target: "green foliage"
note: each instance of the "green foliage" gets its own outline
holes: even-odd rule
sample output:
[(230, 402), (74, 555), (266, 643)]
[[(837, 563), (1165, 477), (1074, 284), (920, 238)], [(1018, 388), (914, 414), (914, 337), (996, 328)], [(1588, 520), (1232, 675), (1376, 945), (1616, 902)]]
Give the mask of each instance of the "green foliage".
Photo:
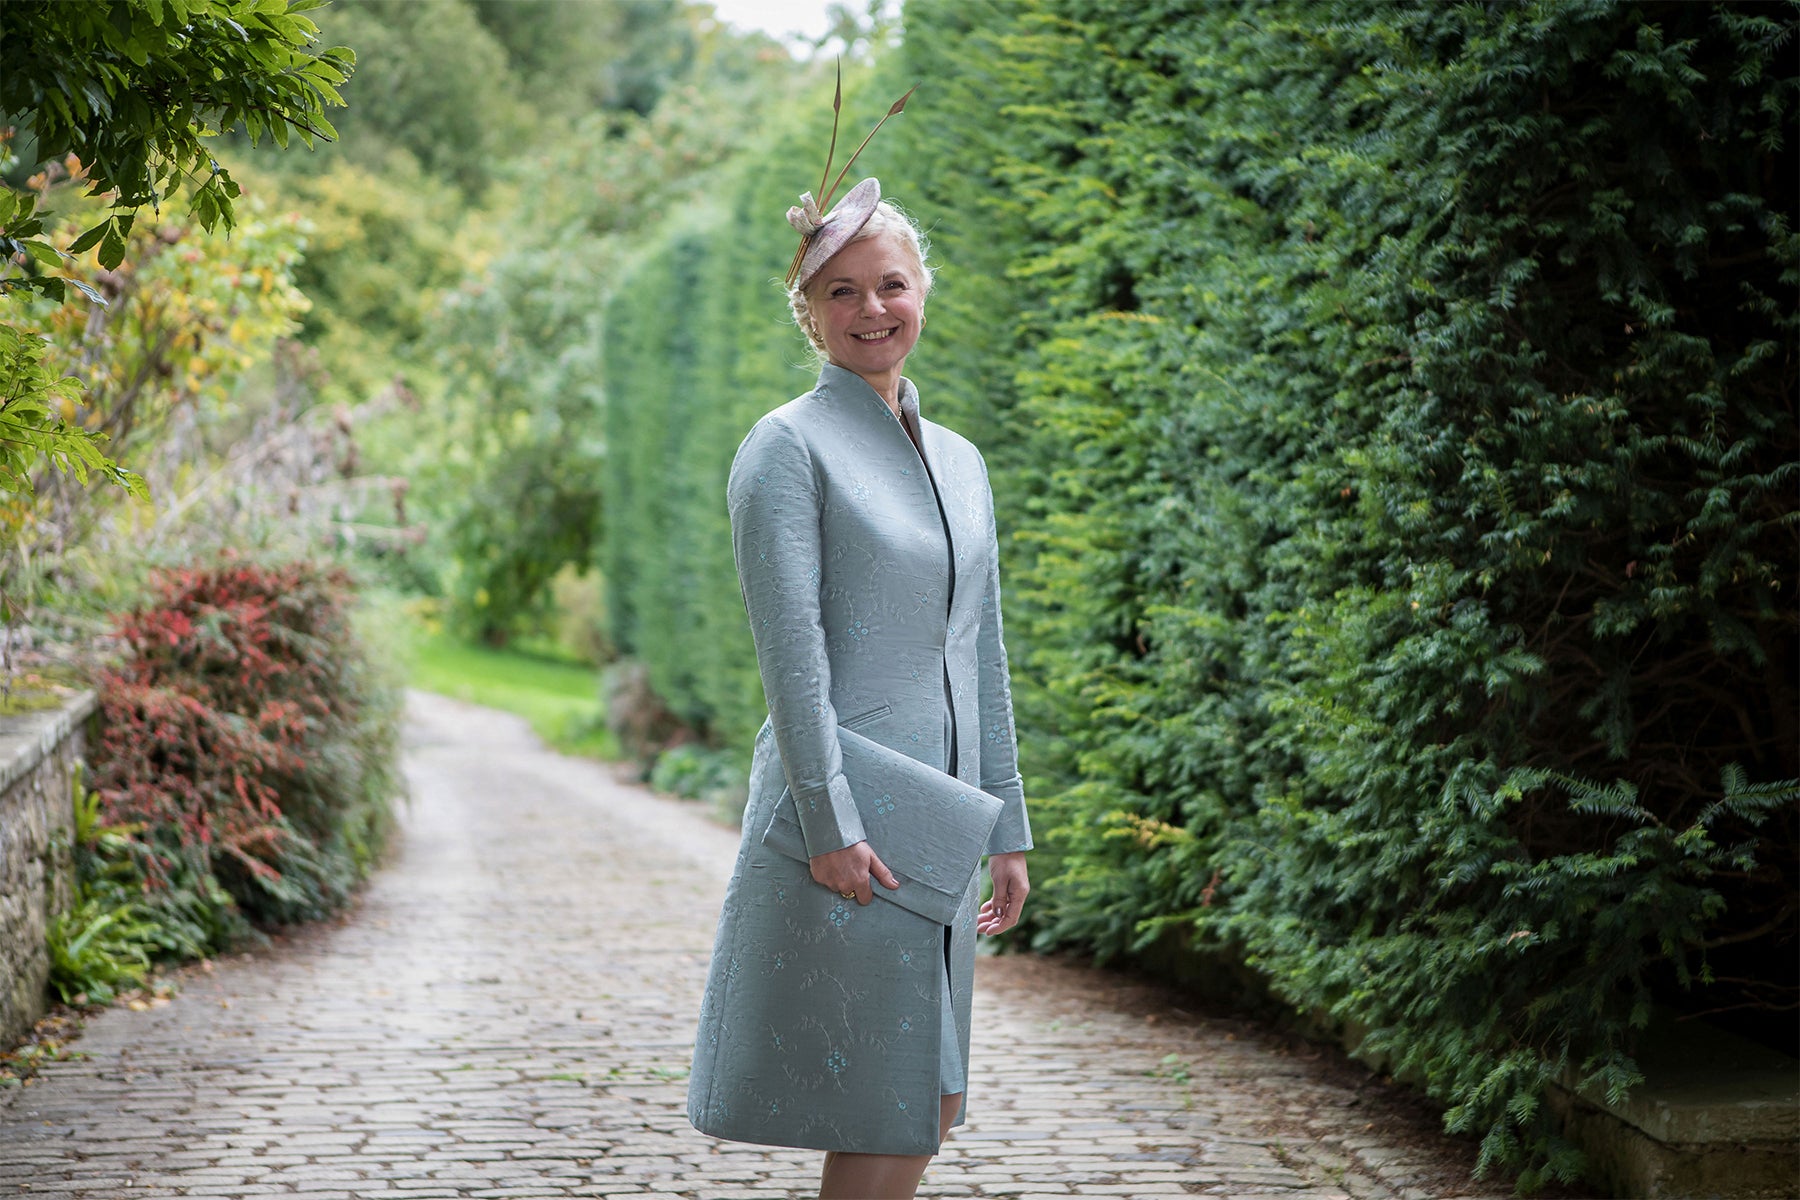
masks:
[(698, 50), (696, 33), (682, 17), (675, 0), (636, 0), (630, 3), (568, 3), (563, 0), (470, 0), (475, 14), (487, 31), (504, 46), (521, 86), (540, 112), (557, 113), (597, 108), (648, 116), (669, 86), (685, 78)]
[(599, 315), (627, 253), (625, 239), (686, 196), (780, 97), (791, 63), (671, 2), (591, 3), (349, 0), (318, 18), (331, 37), (357, 46), (361, 65), (341, 143), (304, 169), (278, 159), (265, 182), (308, 210), (308, 255), (296, 278), (315, 302), (302, 334), (330, 373), (318, 386), (331, 401), (355, 407), (363, 465), (389, 486), (366, 491), (355, 512), (360, 548), (392, 584), (446, 600), (442, 616), (459, 636), (496, 645), (543, 634), (554, 622), (556, 580), (591, 566), (600, 517)]
[[(1570, 1), (1499, 6), (975, 0), (911, 6), (896, 76), (925, 81), (872, 174), (927, 221), (942, 268), (929, 331), (909, 366), (930, 413), (979, 441), (994, 473), (1020, 734), (1040, 845), (1030, 937), (1118, 958), (1173, 942), (1247, 961), (1294, 1007), (1343, 1022), (1483, 1139), (1482, 1168), (1516, 1170), (1522, 1189), (1580, 1171), (1541, 1098), (1554, 1081), (1614, 1099), (1638, 1082), (1632, 1052), (1653, 1005), (1728, 1011), (1765, 1036), (1791, 1038), (1796, 822), (1796, 446), (1795, 9)], [(677, 215), (639, 261), (608, 314), (604, 569), (615, 642), (647, 663), (658, 694), (721, 744), (744, 744), (761, 711), (718, 500), (731, 450), (753, 417), (807, 385), (771, 288), (792, 244), (778, 220), (824, 136), (795, 116), (709, 203)]]
[[(605, 424), (599, 355), (606, 334), (602, 315), (629, 260), (628, 242), (725, 169), (760, 118), (786, 94), (785, 66), (761, 60), (717, 31), (695, 41), (692, 86), (670, 90), (647, 118), (605, 111), (573, 123), (568, 143), (545, 151), (540, 172), (549, 183), (520, 200), (515, 235), (446, 299), (435, 346), (446, 395), (434, 415), (448, 418), (413, 472), (427, 503), (445, 515), (447, 619), (464, 636), (495, 643), (542, 630), (549, 616), (553, 581), (565, 567), (591, 565), (602, 522), (611, 520), (602, 488), (616, 442)], [(674, 33), (641, 23), (649, 7), (633, 19), (649, 53)], [(659, 306), (669, 299), (635, 298)]]
[[(979, 377), (1000, 413), (1001, 511), (1026, 512), (1009, 619), (1022, 644), (1027, 716), (1061, 781), (1045, 808), (1059, 823), (1034, 937), (1126, 955), (1170, 935), (1244, 955), (1286, 1000), (1372, 1029), (1366, 1042), (1449, 1104), (1451, 1125), (1484, 1133), (1483, 1164), (1523, 1168), (1523, 1186), (1576, 1169), (1536, 1097), (1566, 1069), (1599, 1094), (1631, 1083), (1630, 1046), (1653, 998), (1703, 1009), (1757, 1001), (1721, 975), (1791, 989), (1781, 968), (1717, 969), (1738, 938), (1776, 951), (1794, 858), (1792, 687), (1772, 665), (1792, 658), (1792, 492), (1793, 194), (1779, 123), (1794, 107), (1790, 20), (1596, 3), (1505, 8), (1147, 5), (1131, 14), (1067, 3), (918, 14), (906, 48), (922, 64), (948, 54), (1014, 123), (952, 121), (980, 170), (926, 175), (930, 205), (976, 227), (937, 231), (949, 264), (968, 254), (1010, 285), (995, 309), (970, 311), (967, 358), (1024, 343)], [(1744, 808), (1728, 774), (1760, 780), (1769, 802)], [(987, 217), (1014, 235), (996, 252)]]
[[(478, 196), (492, 180), (496, 167), (529, 131), (532, 114), (517, 98), (518, 82), (510, 71), (507, 54), (462, 0), (358, 0), (334, 5), (318, 14), (326, 35), (356, 48), (360, 74), (345, 90), (350, 107), (340, 121), (345, 138), (324, 156), (329, 160), (342, 157), (369, 170), (386, 170), (396, 150), (410, 156), (427, 172), (462, 189), (470, 197)], [(299, 170), (301, 163), (280, 163), (282, 169)]]
[(741, 820), (745, 795), (744, 781), (739, 755), (725, 751), (709, 750), (693, 743), (684, 743), (666, 750), (657, 756), (648, 780), (651, 787), (658, 791), (705, 802), (719, 818), (734, 823)]
[(54, 470), (71, 473), (79, 483), (85, 484), (91, 472), (118, 484), (136, 497), (148, 498), (140, 478), (99, 453), (99, 439), (55, 415), (73, 406), (81, 394), (76, 380), (53, 373), (43, 362), (46, 347), (42, 339), (8, 325), (0, 324), (0, 380), (5, 380), (7, 390), (0, 397), (0, 492), (28, 496), (32, 489), (31, 470), (46, 462)]
[(466, 216), (456, 197), (405, 156), (399, 156), (378, 170), (339, 160), (305, 171), (245, 172), (245, 184), (300, 217), (300, 253), (292, 266), (293, 285), (308, 301), (296, 336), (317, 351), (326, 375), (317, 385), (322, 398), (334, 404), (369, 407), (400, 379), (414, 376), (413, 388), (428, 386), (424, 364), (444, 293), (461, 282), (472, 257), (488, 253), (478, 229), (461, 229)]
[(199, 958), (232, 945), (244, 931), (234, 905), (209, 875), (201, 880), (183, 878), (168, 888), (151, 889), (145, 868), (150, 850), (139, 837), (145, 827), (134, 823), (107, 823), (101, 796), (83, 785), (83, 772), (78, 769), (72, 782), (74, 823), (73, 854), (76, 872), (74, 905), (53, 919), (48, 930), (52, 986), (65, 1003), (108, 1003), (123, 993), (143, 986), (153, 963)]
[(500, 645), (520, 629), (538, 625), (547, 613), (550, 582), (566, 564), (587, 560), (602, 512), (598, 482), (601, 455), (594, 361), (599, 339), (591, 290), (564, 268), (568, 252), (557, 245), (515, 246), (494, 265), (480, 287), (462, 290), (449, 301), (441, 345), (457, 388), (468, 392), (469, 437), (458, 473), (462, 494), (451, 510), (447, 541), (456, 565), (450, 583), (453, 617), (462, 633)]
[(0, 18), (0, 110), (19, 121), (32, 139), (39, 163), (75, 155), (96, 193), (115, 192), (115, 214), (78, 238), (75, 253), (99, 245), (102, 263), (110, 268), (121, 262), (134, 211), (159, 204), (192, 178), (190, 209), (202, 228), (232, 227), (238, 187), (207, 147), (205, 139), (241, 126), (253, 146), (265, 136), (282, 147), (296, 131), (305, 143), (336, 136), (323, 111), (342, 102), (336, 89), (354, 69), (354, 54), (342, 47), (316, 49), (317, 27), (302, 14), (318, 7), (321, 0), (107, 0), (71, 5), (48, 0), (10, 0)]
[[(45, 240), (45, 224), (49, 214), (41, 211), (33, 194), (0, 185), (0, 265), (28, 267), (30, 273), (20, 276), (0, 276), (0, 298), (15, 291), (36, 292), (57, 303), (65, 300), (67, 288), (72, 287), (92, 302), (105, 304), (100, 294), (83, 281), (41, 274), (45, 267), (61, 267), (64, 255), (56, 246)], [(11, 171), (18, 163), (13, 147), (16, 130), (0, 130), (0, 173)]]
[[(239, 128), (252, 146), (267, 138), (285, 148), (293, 130), (307, 143), (335, 135), (323, 111), (342, 102), (335, 89), (353, 70), (354, 56), (344, 48), (318, 49), (316, 27), (305, 16), (320, 0), (98, 0), (81, 4), (12, 0), (0, 10), (0, 110), (25, 136), (16, 144), (12, 128), (0, 140), (0, 169), (10, 173), (23, 154), (36, 170), (23, 190), (0, 180), (0, 300), (36, 296), (60, 306), (69, 287), (99, 305), (109, 288), (61, 271), (91, 254), (114, 285), (130, 251), (146, 241), (137, 214), (185, 194), (191, 219), (206, 231), (233, 229), (241, 189), (207, 147), (215, 136)], [(0, 324), (0, 489), (0, 526), (10, 551), (31, 522), (31, 495), (42, 481), (70, 471), (79, 485), (96, 472), (143, 500), (144, 483), (100, 451), (109, 431), (72, 416), (87, 395), (89, 370), (54, 382), (40, 339), (49, 318), (10, 314)], [(38, 205), (60, 178), (77, 178), (110, 206), (96, 223), (65, 238), (52, 238), (50, 215)], [(0, 606), (10, 623), (30, 604), (17, 587), (17, 561), (6, 563)], [(57, 542), (77, 540), (66, 528)]]
[(398, 781), (395, 765), (399, 702), (396, 687), (357, 636), (348, 616), (349, 578), (340, 571), (302, 562), (267, 566), (229, 560), (160, 578), (156, 601), (119, 619), (119, 636), (131, 653), (100, 680), (101, 728), (95, 753), (96, 783), (110, 818), (142, 825), (147, 879), (155, 886), (214, 877), (248, 917), (270, 924), (313, 919), (343, 907), (355, 883), (367, 874), (384, 844)]
[(139, 916), (133, 903), (113, 903), (101, 897), (85, 896), (70, 910), (56, 915), (49, 924), (50, 983), (64, 1002), (108, 1003), (120, 993), (141, 986), (149, 972), (154, 926)]
[[(35, 484), (33, 473), (47, 464), (52, 471), (70, 473), (84, 486), (92, 472), (141, 499), (147, 495), (142, 479), (101, 452), (105, 436), (69, 420), (82, 395), (81, 384), (55, 370), (55, 357), (40, 330), (32, 325), (0, 321), (0, 530), (13, 542), (30, 521)], [(63, 254), (45, 237), (44, 217), (30, 195), (0, 185), (0, 264), (23, 262), (55, 266), (63, 261)], [(99, 294), (84, 281), (34, 274), (20, 278), (0, 277), (0, 298), (20, 289), (39, 292), (49, 302), (62, 303), (66, 282), (98, 302)], [(20, 602), (15, 589), (0, 585), (0, 617), (12, 621)], [(0, 135), (0, 171), (13, 164), (8, 136)]]
[[(13, 299), (14, 322), (0, 323), (0, 347), (19, 345), (35, 367), (0, 354), (0, 365), (23, 395), (0, 411), (0, 423), (26, 410), (0, 443), (0, 457), (18, 473), (0, 472), (0, 582), (15, 621), (25, 621), (36, 604), (100, 620), (108, 605), (141, 583), (160, 548), (209, 513), (201, 495), (218, 482), (219, 461), (229, 458), (234, 437), (254, 436), (264, 400), (243, 396), (244, 384), (266, 370), (273, 350), (307, 308), (291, 277), (302, 243), (298, 216), (272, 216), (260, 198), (247, 202), (232, 238), (207, 237), (191, 224), (139, 222), (127, 240), (126, 258), (113, 270), (100, 266), (94, 251), (68, 257), (67, 272), (108, 297), (104, 308), (59, 304), (30, 296)], [(238, 504), (229, 530), (209, 531), (243, 546), (253, 535), (244, 505)], [(50, 234), (63, 247), (76, 236), (80, 221), (64, 220)], [(137, 468), (126, 473), (98, 458), (98, 445)], [(46, 445), (44, 434), (67, 430), (67, 450)], [(87, 484), (95, 472), (121, 487), (100, 489)]]

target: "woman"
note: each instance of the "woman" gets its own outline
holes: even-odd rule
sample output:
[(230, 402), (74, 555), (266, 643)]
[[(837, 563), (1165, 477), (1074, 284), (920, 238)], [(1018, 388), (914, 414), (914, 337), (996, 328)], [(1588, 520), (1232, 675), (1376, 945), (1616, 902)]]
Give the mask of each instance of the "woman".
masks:
[[(997, 935), (1016, 925), (1029, 887), (1023, 853), (1032, 845), (1015, 755), (1006, 653), (1002, 644), (994, 517), (984, 461), (967, 439), (920, 417), (916, 391), (901, 371), (925, 324), (924, 302), (932, 283), (918, 231), (864, 179), (824, 218), (809, 196), (789, 216), (805, 238), (788, 285), (793, 314), (824, 362), (815, 389), (762, 417), (738, 449), (727, 486), (736, 560), (770, 714), (756, 741), (742, 844), (718, 929), (690, 1084), (689, 1116), (699, 1130), (729, 1139), (826, 1150), (820, 1197), (910, 1197), (949, 1128), (963, 1119), (975, 934)], [(900, 803), (884, 793), (859, 804), (845, 775), (840, 726), (930, 768), (962, 802), (983, 791), (999, 815), (954, 885), (948, 925), (906, 907), (925, 877), (900, 879), (864, 833), (865, 818)], [(782, 820), (799, 824), (805, 862), (774, 851), (770, 840)], [(976, 852), (988, 853), (994, 896), (977, 909)]]

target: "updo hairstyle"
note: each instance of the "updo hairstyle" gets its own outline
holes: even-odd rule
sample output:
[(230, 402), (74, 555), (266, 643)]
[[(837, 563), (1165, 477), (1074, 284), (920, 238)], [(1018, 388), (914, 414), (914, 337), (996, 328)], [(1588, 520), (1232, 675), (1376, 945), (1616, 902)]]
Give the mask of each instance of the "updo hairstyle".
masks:
[[(846, 247), (885, 234), (892, 234), (909, 251), (917, 270), (924, 295), (931, 294), (936, 270), (926, 264), (930, 246), (923, 232), (909, 215), (889, 201), (883, 200), (878, 203), (861, 230), (846, 243)], [(788, 290), (789, 307), (797, 324), (818, 356), (823, 359), (826, 353), (826, 346), (813, 318), (808, 290), (824, 273), (822, 269), (805, 288), (797, 286)]]

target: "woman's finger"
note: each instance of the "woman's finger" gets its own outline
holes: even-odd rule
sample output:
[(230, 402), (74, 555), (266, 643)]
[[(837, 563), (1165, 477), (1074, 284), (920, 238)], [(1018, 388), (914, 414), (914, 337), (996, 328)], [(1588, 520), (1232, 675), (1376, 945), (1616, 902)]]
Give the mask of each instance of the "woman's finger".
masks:
[(810, 861), (810, 871), (814, 881), (847, 899), (858, 893), (869, 890), (869, 862), (875, 858), (865, 841), (814, 857)]
[(869, 856), (869, 874), (879, 883), (890, 890), (897, 890), (901, 884), (879, 857), (871, 850)]
[(1005, 893), (996, 895), (985, 901), (978, 912), (977, 923), (978, 932), (991, 936), (1008, 930), (1016, 926), (1022, 914), (1023, 903), (1022, 888), (1017, 891), (1009, 887)]
[(1022, 913), (1024, 901), (1030, 889), (1024, 854), (1020, 851), (989, 856), (989, 865), (993, 886), (992, 894), (978, 915), (977, 931), (990, 935), (1003, 932), (1017, 925)]

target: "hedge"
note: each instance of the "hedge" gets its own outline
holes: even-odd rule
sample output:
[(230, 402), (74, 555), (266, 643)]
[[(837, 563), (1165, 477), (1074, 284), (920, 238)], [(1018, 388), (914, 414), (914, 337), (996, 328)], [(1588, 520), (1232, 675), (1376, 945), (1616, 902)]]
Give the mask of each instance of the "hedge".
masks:
[[(928, 223), (943, 269), (927, 336), (909, 366), (928, 411), (982, 444), (995, 476), (1025, 769), (1039, 829), (1031, 944), (1130, 957), (1171, 943), (1249, 964), (1284, 1002), (1335, 1021), (1446, 1105), (1448, 1127), (1482, 1135), (1481, 1167), (1516, 1170), (1524, 1188), (1583, 1169), (1543, 1102), (1556, 1080), (1614, 1099), (1640, 1080), (1631, 1054), (1655, 1007), (1727, 1012), (1750, 1034), (1791, 1039), (1797, 880), (1796, 446), (1795, 5), (1664, 6), (1581, 0), (1495, 5), (973, 0), (908, 7), (904, 42), (868, 85), (923, 81), (875, 172)], [(711, 212), (680, 215), (615, 300), (608, 351), (609, 521), (622, 501), (641, 515), (605, 536), (619, 643), (650, 661), (656, 689), (719, 745), (739, 745), (761, 713), (719, 502), (724, 462), (754, 416), (804, 388), (799, 335), (776, 327), (787, 240), (776, 219), (822, 140), (811, 115), (777, 134)]]

